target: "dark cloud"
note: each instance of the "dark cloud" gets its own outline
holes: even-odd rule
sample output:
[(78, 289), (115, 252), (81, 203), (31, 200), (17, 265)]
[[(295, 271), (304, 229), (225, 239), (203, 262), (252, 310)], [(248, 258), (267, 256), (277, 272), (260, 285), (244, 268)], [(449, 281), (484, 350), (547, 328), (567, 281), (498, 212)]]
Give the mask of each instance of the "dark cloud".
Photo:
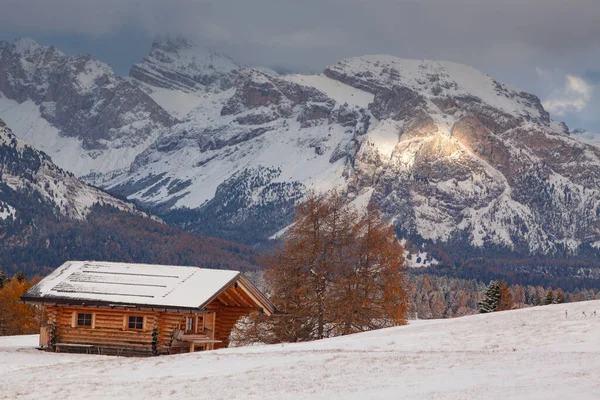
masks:
[(473, 65), (502, 79), (523, 84), (527, 90), (536, 90), (536, 84), (529, 79), (537, 67), (559, 69), (569, 74), (582, 75), (587, 70), (600, 70), (600, 0), (281, 0), (4, 0), (0, 11), (0, 34), (22, 34), (36, 37), (67, 36), (85, 36), (88, 41), (101, 43), (109, 38), (120, 43), (116, 47), (123, 48), (128, 42), (127, 32), (136, 32), (137, 38), (161, 35), (184, 35), (247, 63), (317, 71), (341, 58), (363, 54), (386, 53), (408, 58), (444, 59)]
[(600, 12), (599, 0), (419, 0), (195, 0), (4, 0), (0, 17), (0, 24), (4, 30), (86, 34), (94, 36), (104, 36), (125, 28), (142, 30), (149, 35), (178, 34), (197, 37), (209, 44), (237, 49), (241, 56), (248, 59), (308, 66), (316, 66), (344, 56), (366, 53), (383, 52), (411, 57), (443, 58), (480, 64), (510, 63), (515, 61), (550, 60), (555, 57), (566, 57), (597, 49), (600, 45), (600, 24), (596, 23)]

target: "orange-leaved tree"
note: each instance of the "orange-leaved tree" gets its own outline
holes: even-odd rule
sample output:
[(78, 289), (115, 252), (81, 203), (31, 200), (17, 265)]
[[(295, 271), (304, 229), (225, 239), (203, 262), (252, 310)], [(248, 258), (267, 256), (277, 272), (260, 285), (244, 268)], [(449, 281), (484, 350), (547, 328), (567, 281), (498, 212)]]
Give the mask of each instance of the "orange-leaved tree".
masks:
[(26, 280), (24, 274), (20, 273), (15, 275), (12, 279), (6, 281), (0, 291), (0, 336), (38, 333), (40, 324), (43, 314), (39, 307), (24, 304), (20, 302), (20, 297), (35, 283), (41, 279), (35, 277), (32, 281)]
[(265, 335), (269, 342), (282, 341), (303, 341), (397, 325), (405, 323), (408, 297), (403, 249), (394, 234), (393, 228), (384, 222), (375, 208), (370, 207), (360, 215), (341, 195), (334, 191), (326, 194), (309, 193), (305, 201), (297, 207), (294, 224), (285, 233), (280, 247), (264, 258), (266, 283), (270, 286), (271, 297), (281, 314), (275, 317), (267, 325), (263, 319), (260, 326), (269, 327)]
[(506, 283), (502, 279), (499, 282), (500, 298), (496, 310), (497, 311), (511, 310), (514, 305), (512, 294), (509, 288)]

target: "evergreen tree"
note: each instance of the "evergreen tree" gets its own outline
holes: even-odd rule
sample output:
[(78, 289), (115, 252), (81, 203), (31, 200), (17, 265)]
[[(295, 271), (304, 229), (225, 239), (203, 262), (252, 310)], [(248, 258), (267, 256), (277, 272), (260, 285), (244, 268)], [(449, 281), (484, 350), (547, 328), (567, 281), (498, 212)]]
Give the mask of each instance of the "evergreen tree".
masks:
[(554, 302), (554, 297), (552, 288), (549, 288), (543, 300), (543, 305), (547, 305), (555, 303)]
[(19, 271), (15, 276), (14, 278), (20, 283), (22, 283), (26, 281), (26, 276), (23, 271)]
[(2, 289), (8, 280), (7, 276), (6, 275), (2, 269), (0, 269), (0, 289)]
[(492, 280), (488, 286), (487, 286), (484, 299), (479, 303), (478, 308), (478, 313), (488, 313), (496, 311), (501, 297), (501, 291), (500, 282), (496, 280)]

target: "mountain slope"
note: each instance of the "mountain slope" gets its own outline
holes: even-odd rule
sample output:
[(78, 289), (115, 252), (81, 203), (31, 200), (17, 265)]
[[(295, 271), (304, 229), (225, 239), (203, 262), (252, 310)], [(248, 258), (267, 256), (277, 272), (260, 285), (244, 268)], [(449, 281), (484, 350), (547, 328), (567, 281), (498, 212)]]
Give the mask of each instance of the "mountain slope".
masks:
[(254, 267), (255, 252), (250, 249), (240, 245), (217, 239), (201, 237), (169, 226), (137, 210), (132, 204), (115, 198), (102, 191), (88, 185), (54, 165), (48, 156), (34, 149), (15, 137), (5, 124), (0, 119), (0, 243), (0, 267), (10, 275), (22, 270), (30, 275), (47, 273), (68, 259), (92, 259), (196, 265), (211, 267), (246, 269)]
[[(303, 196), (308, 188), (328, 189), (335, 185), (343, 185), (346, 166), (346, 156), (357, 130), (365, 129), (368, 119), (353, 107), (339, 105), (318, 90), (303, 86), (250, 69), (241, 69), (233, 88), (213, 96), (211, 100), (194, 109), (185, 120), (160, 136), (152, 146), (137, 157), (127, 174), (101, 184), (109, 189), (149, 206), (164, 210), (175, 209), (173, 218), (187, 219), (183, 226), (193, 229), (202, 225), (204, 233), (211, 232), (239, 240), (244, 240), (243, 236), (260, 235), (280, 229), (288, 223), (295, 201)], [(193, 210), (190, 214), (181, 206)]]
[(94, 205), (108, 206), (131, 213), (142, 215), (132, 204), (117, 199), (100, 190), (89, 186), (76, 178), (72, 174), (61, 169), (52, 163), (51, 159), (46, 155), (25, 144), (15, 136), (2, 120), (0, 120), (0, 182), (2, 202), (12, 210), (13, 219), (18, 219), (23, 202), (9, 200), (17, 193), (28, 193), (31, 197), (30, 201), (42, 204), (53, 210), (53, 214), (59, 218), (78, 219), (85, 219)]
[(584, 244), (596, 246), (600, 231), (597, 208), (600, 203), (600, 154), (596, 148), (584, 144), (570, 137), (565, 125), (552, 122), (535, 96), (511, 89), (468, 67), (450, 63), (408, 61), (387, 57), (365, 57), (346, 61), (328, 69), (325, 74), (345, 82), (377, 93), (370, 109), (379, 121), (384, 133), (392, 126), (393, 137), (388, 148), (379, 144), (380, 130), (376, 127), (367, 136), (367, 142), (374, 146), (364, 146), (357, 152), (355, 166), (357, 187), (374, 187), (373, 199), (394, 220), (401, 231), (435, 241), (467, 240), (472, 246), (499, 245), (523, 251), (549, 253), (561, 247), (573, 250)]
[[(531, 308), (441, 320), (411, 321), (409, 325), (312, 342), (235, 348), (158, 358), (129, 358), (40, 352), (34, 349), (38, 345), (37, 335), (0, 338), (0, 378), (6, 385), (3, 394), (9, 398), (38, 399), (59, 391), (63, 400), (80, 399), (80, 385), (84, 384), (90, 397), (130, 398), (231, 399), (418, 399), (556, 399), (561, 398), (596, 399), (600, 374), (600, 319), (590, 316), (600, 305), (599, 300)], [(37, 383), (46, 376), (48, 363), (52, 365), (57, 378), (46, 380), (43, 386)], [(160, 385), (148, 382), (167, 382)]]

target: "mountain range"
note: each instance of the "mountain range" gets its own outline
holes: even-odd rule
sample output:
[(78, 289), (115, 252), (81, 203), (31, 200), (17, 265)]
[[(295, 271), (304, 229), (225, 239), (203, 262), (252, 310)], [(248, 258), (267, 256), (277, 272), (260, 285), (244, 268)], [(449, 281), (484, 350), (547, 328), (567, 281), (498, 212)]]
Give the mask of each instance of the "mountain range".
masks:
[(0, 42), (0, 115), (21, 139), (47, 154), (59, 167), (90, 184), (138, 204), (171, 224), (192, 232), (229, 239), (250, 245), (265, 244), (291, 223), (295, 204), (310, 190), (337, 189), (360, 209), (373, 202), (393, 223), (399, 236), (421, 246), (439, 247), (450, 253), (533, 257), (595, 257), (600, 246), (600, 149), (572, 134), (564, 123), (553, 121), (536, 96), (506, 85), (468, 66), (450, 62), (407, 60), (381, 54), (345, 59), (315, 75), (280, 75), (266, 68), (248, 68), (223, 55), (200, 48), (183, 39), (155, 40), (149, 55), (133, 66), (128, 77), (118, 77), (109, 66), (88, 56), (68, 56), (53, 47), (44, 47), (27, 38), (12, 42)]

